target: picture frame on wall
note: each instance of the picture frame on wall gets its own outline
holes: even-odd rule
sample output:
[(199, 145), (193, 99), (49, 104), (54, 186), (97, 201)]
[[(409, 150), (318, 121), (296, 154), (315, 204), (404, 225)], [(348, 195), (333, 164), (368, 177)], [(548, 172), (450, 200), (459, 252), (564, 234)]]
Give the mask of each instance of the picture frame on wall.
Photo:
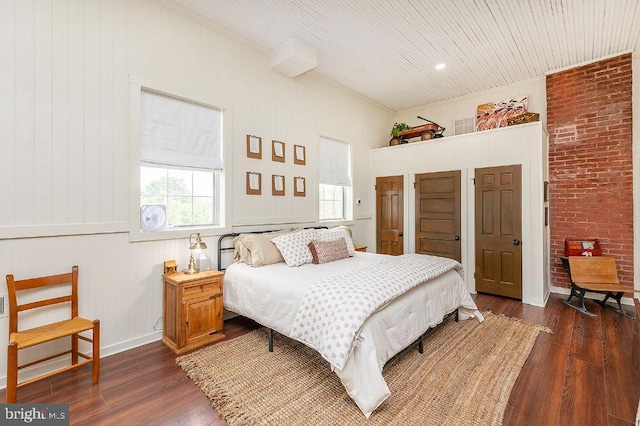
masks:
[(306, 195), (306, 179), (303, 177), (294, 177), (294, 196), (305, 197)]
[(261, 195), (261, 173), (255, 172), (246, 172), (246, 195)]
[(285, 177), (281, 175), (272, 175), (272, 195), (275, 196), (284, 196), (285, 194)]
[(306, 147), (301, 145), (298, 145), (294, 144), (294, 164), (301, 165), (306, 165)]
[(285, 143), (280, 141), (274, 140), (272, 140), (272, 161), (285, 163), (285, 159), (286, 155), (285, 148)]
[(262, 138), (254, 135), (247, 134), (246, 136), (247, 154), (247, 158), (262, 159)]

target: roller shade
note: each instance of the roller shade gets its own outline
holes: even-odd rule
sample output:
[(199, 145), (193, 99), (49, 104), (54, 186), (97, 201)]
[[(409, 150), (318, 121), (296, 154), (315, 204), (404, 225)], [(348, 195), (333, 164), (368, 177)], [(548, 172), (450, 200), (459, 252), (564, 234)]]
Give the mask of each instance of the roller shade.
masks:
[(203, 106), (169, 97), (143, 91), (141, 95), (141, 161), (161, 164), (212, 169), (223, 169), (222, 152), (222, 114), (220, 110)]
[(350, 148), (349, 144), (326, 138), (321, 137), (319, 154), (320, 162), (320, 183), (334, 185), (351, 186), (350, 173)]

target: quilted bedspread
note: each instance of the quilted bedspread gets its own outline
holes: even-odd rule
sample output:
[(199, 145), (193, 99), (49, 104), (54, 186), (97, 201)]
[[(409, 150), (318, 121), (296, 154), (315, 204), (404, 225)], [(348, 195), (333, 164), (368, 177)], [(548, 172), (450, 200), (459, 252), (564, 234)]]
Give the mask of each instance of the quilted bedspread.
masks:
[(316, 282), (310, 286), (304, 295), (293, 324), (291, 336), (299, 340), (318, 351), (335, 369), (342, 370), (354, 347), (363, 324), (369, 316), (392, 300), (421, 283), (454, 269), (461, 274), (462, 266), (455, 260), (419, 254), (403, 254), (383, 262), (341, 274)]

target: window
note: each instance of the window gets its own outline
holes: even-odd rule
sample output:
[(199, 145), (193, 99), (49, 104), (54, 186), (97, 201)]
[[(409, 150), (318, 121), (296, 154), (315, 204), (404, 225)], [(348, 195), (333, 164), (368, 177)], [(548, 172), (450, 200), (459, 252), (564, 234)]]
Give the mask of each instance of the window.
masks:
[(319, 147), (320, 170), (319, 183), (319, 218), (321, 221), (332, 220), (343, 220), (348, 218), (349, 213), (348, 209), (351, 191), (350, 166), (350, 146), (346, 143), (322, 137), (321, 136)]
[(217, 177), (216, 172), (168, 168), (142, 165), (140, 172), (140, 206), (151, 205), (161, 205), (166, 206), (166, 221), (169, 227), (176, 227), (198, 225), (218, 225), (218, 219), (215, 192)]
[(142, 90), (140, 101), (140, 121), (141, 125), (140, 144), (140, 186), (141, 230), (161, 230), (174, 228), (198, 226), (219, 226), (221, 204), (220, 195), (220, 174), (222, 170), (222, 113), (217, 109)]

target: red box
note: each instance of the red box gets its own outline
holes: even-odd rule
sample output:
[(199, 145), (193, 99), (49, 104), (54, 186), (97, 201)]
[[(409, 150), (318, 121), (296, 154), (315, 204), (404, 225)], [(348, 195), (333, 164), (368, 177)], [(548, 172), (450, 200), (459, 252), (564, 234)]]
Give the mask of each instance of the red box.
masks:
[(565, 256), (580, 256), (584, 253), (590, 253), (591, 256), (601, 256), (602, 252), (600, 244), (598, 239), (565, 238)]

